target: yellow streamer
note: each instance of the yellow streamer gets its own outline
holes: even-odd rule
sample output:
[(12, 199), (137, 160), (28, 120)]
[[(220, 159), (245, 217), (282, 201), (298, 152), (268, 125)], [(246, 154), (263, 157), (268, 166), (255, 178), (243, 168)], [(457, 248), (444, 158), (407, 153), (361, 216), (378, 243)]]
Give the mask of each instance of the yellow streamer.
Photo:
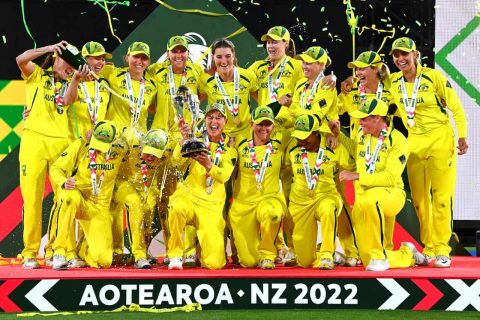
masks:
[(377, 52), (380, 52), (382, 49), (387, 39), (393, 39), (395, 36), (395, 28), (393, 28), (390, 30), (378, 29), (374, 23), (371, 27), (364, 26), (358, 31), (358, 35), (360, 35), (367, 29), (371, 29), (378, 32), (379, 33), (389, 33), (392, 35), (386, 36), (384, 37), (380, 46)]
[[(235, 31), (229, 35), (224, 38), (226, 38), (228, 39), (233, 37), (247, 30), (246, 28), (242, 26), (242, 27)], [(211, 52), (211, 44), (205, 51), (195, 62), (196, 63), (200, 63), (205, 57), (206, 56)]]
[(105, 10), (106, 13), (108, 18), (108, 21), (111, 33), (119, 42), (120, 43), (122, 43), (122, 41), (114, 32), (111, 18), (110, 13), (108, 9), (107, 1), (105, 0), (104, 0)]
[(170, 5), (165, 3), (164, 1), (158, 0), (154, 0), (158, 3), (171, 10), (178, 12), (186, 13), (199, 14), (210, 16), (218, 17), (221, 16), (231, 16), (235, 18), (236, 19), (231, 13), (218, 13), (210, 12), (198, 9), (177, 9)]
[(89, 311), (89, 310), (73, 312), (66, 312), (44, 313), (33, 312), (29, 313), (21, 313), (17, 314), (17, 317), (45, 316), (71, 315), (93, 314), (106, 313), (121, 312), (125, 311), (132, 312), (162, 313), (166, 313), (180, 311), (187, 312), (198, 311), (202, 311), (202, 306), (198, 303), (194, 303), (179, 307), (167, 308), (157, 309), (153, 306), (149, 308), (145, 308), (141, 307), (137, 304), (132, 304), (128, 306), (123, 306), (113, 310), (103, 311)]

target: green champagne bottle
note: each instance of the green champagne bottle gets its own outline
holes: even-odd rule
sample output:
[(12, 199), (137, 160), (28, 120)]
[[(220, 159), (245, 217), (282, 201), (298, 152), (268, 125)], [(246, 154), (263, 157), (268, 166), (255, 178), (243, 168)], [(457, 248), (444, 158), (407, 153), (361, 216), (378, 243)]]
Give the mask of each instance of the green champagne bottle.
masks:
[(77, 70), (78, 70), (81, 65), (87, 64), (87, 62), (78, 49), (74, 46), (69, 44), (66, 48), (66, 50), (62, 50), (62, 52), (59, 56), (64, 60), (73, 68)]

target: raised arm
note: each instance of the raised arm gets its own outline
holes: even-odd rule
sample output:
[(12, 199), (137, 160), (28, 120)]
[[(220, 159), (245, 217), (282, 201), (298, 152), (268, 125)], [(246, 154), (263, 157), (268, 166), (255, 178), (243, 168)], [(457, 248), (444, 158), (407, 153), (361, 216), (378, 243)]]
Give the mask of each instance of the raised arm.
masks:
[(63, 40), (56, 44), (34, 49), (30, 49), (17, 56), (16, 59), (17, 64), (22, 73), (25, 77), (29, 77), (34, 71), (34, 65), (33, 60), (48, 53), (54, 53), (61, 54), (63, 49), (64, 51), (69, 43)]

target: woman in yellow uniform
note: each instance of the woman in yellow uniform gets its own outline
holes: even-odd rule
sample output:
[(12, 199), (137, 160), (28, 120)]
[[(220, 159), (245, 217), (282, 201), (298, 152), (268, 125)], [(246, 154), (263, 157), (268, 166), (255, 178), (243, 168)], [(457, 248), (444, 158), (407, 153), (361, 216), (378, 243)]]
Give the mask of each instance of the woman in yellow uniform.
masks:
[(452, 220), (453, 204), (456, 176), (456, 165), (455, 134), (447, 111), (451, 110), (458, 133), (458, 155), (464, 154), (468, 151), (466, 117), (461, 103), (455, 91), (445, 76), (439, 71), (421, 66), (420, 62), (420, 55), (413, 40), (409, 38), (404, 37), (396, 40), (393, 44), (390, 53), (393, 57), (393, 61), (400, 71), (391, 75), (391, 92), (398, 107), (398, 113), (408, 131), (408, 141), (410, 156), (407, 165), (407, 169), (412, 198), (420, 224), (420, 238), (425, 247), (423, 252), (430, 261), (435, 256), (434, 267), (449, 267), (451, 263), (450, 254), (451, 249), (448, 243), (452, 233)]
[[(23, 79), (26, 80), (26, 104), (29, 115), (25, 120), (20, 147), (19, 159), (20, 165), (20, 186), (24, 203), (23, 208), (23, 236), (24, 248), (22, 252), (23, 267), (28, 269), (39, 268), (37, 258), (42, 235), (42, 204), (45, 187), (45, 180), (47, 175), (51, 176), (51, 166), (61, 153), (68, 145), (68, 120), (63, 97), (67, 88), (67, 79), (74, 71), (64, 60), (57, 56), (65, 50), (68, 44), (65, 40), (56, 44), (34, 49), (30, 49), (16, 57), (16, 61)], [(43, 65), (39, 66), (32, 61), (48, 53)], [(50, 179), (55, 196), (59, 187)]]
[(237, 59), (235, 55), (235, 46), (231, 41), (223, 38), (214, 41), (211, 47), (212, 55), (211, 70), (205, 71), (201, 74), (200, 81), (200, 92), (208, 97), (208, 104), (217, 103), (223, 104), (227, 110), (227, 123), (225, 127), (225, 133), (231, 137), (235, 137), (240, 134), (246, 134), (250, 129), (250, 123), (251, 119), (250, 112), (250, 94), (258, 89), (255, 74), (251, 71), (237, 66)]
[(277, 130), (272, 133), (274, 126), (274, 112), (268, 107), (262, 106), (255, 109), (253, 113), (252, 130), (246, 135), (236, 137), (236, 145), (238, 156), (238, 171), (234, 181), (233, 200), (229, 212), (230, 221), (238, 254), (240, 264), (244, 267), (253, 267), (258, 266), (264, 269), (275, 269), (274, 261), (277, 255), (275, 240), (279, 231), (282, 218), (286, 212), (286, 200), (280, 189), (280, 173), (283, 161), (283, 155), (290, 137), (287, 130)]
[(125, 155), (128, 151), (128, 145), (111, 121), (99, 121), (93, 131), (91, 140), (77, 139), (65, 150), (52, 166), (52, 180), (62, 188), (58, 198), (58, 232), (53, 247), (54, 252), (53, 261), (53, 270), (65, 270), (68, 264), (65, 257), (67, 240), (71, 225), (76, 218), (85, 234), (84, 243), (80, 246), (84, 249), (79, 251), (79, 256), (86, 261), (90, 267), (107, 268), (111, 266), (113, 255), (113, 249), (112, 226), (113, 218), (109, 210), (116, 178)]
[(182, 238), (182, 234), (187, 224), (194, 224), (201, 251), (200, 260), (201, 266), (210, 269), (221, 269), (225, 264), (224, 237), (225, 221), (223, 217), (223, 210), (226, 196), (225, 183), (229, 180), (234, 168), (237, 155), (236, 151), (231, 144), (230, 138), (223, 133), (227, 118), (227, 112), (222, 104), (215, 103), (207, 106), (206, 111), (206, 134), (202, 137), (209, 153), (201, 152), (196, 154), (189, 158), (181, 157), (181, 146), (189, 136), (190, 129), (185, 123), (181, 128), (183, 138), (174, 150), (173, 158), (183, 170), (183, 179), (179, 183), (176, 190), (170, 199), (168, 221), (171, 234), (168, 247), (169, 269), (183, 269), (184, 244)]
[[(291, 140), (287, 149), (285, 157), (287, 167), (291, 167), (293, 178), (289, 200), (289, 211), (293, 221), (293, 243), (296, 250), (298, 263), (303, 267), (313, 267), (323, 269), (334, 269), (333, 257), (335, 252), (336, 232), (338, 222), (337, 218), (342, 206), (342, 199), (336, 188), (335, 177), (340, 167), (349, 168), (350, 157), (346, 149), (341, 144), (334, 150), (328, 147), (325, 133), (320, 132), (320, 124), (317, 116), (307, 115), (300, 115), (295, 122), (292, 137), (297, 138)], [(322, 244), (317, 253), (317, 220), (321, 225)]]
[[(152, 128), (164, 130), (169, 133), (170, 138), (168, 149), (173, 150), (181, 138), (179, 126), (179, 116), (182, 116), (187, 123), (191, 123), (191, 117), (185, 109), (183, 115), (178, 115), (172, 101), (180, 85), (187, 86), (192, 94), (198, 95), (199, 79), (202, 69), (201, 65), (192, 62), (189, 58), (189, 46), (187, 37), (178, 35), (170, 37), (166, 46), (167, 58), (165, 62), (150, 65), (149, 70), (153, 75), (158, 88), (156, 101), (157, 106), (152, 126)], [(172, 164), (168, 169), (165, 184), (165, 188), (162, 193), (162, 198), (158, 204), (158, 209), (160, 221), (163, 232), (163, 238), (167, 253), (169, 236), (167, 216), (168, 214), (168, 200), (171, 194), (175, 191), (177, 180), (177, 172), (176, 165)], [(194, 264), (196, 262), (194, 241), (195, 233), (185, 232), (189, 235), (185, 239), (186, 250), (187, 252), (185, 262)], [(168, 257), (165, 257), (164, 262), (168, 265)]]
[(107, 64), (100, 73), (100, 76), (105, 78), (110, 85), (111, 89), (119, 94), (121, 98), (116, 95), (112, 95), (105, 119), (113, 121), (119, 128), (124, 127), (136, 127), (143, 132), (147, 132), (147, 123), (148, 111), (153, 105), (157, 92), (157, 88), (152, 74), (146, 70), (150, 64), (150, 49), (147, 43), (140, 42), (134, 42), (129, 46), (125, 60), (128, 67), (115, 67)]
[[(340, 93), (338, 96), (338, 114), (340, 115), (360, 109), (367, 99), (380, 99), (388, 105), (393, 101), (390, 91), (390, 83), (389, 79), (390, 71), (378, 53), (374, 51), (366, 51), (359, 54), (356, 60), (349, 62), (347, 66), (350, 68), (354, 68), (357, 81), (353, 83), (350, 93)], [(349, 266), (356, 266), (358, 261), (358, 250), (355, 244), (355, 234), (351, 222), (351, 209), (345, 205), (339, 217), (338, 235), (340, 242), (345, 252), (345, 260), (344, 265)], [(385, 232), (386, 236), (386, 247), (393, 250), (393, 232), (395, 219), (386, 218)], [(354, 140), (359, 129), (358, 119), (350, 117), (350, 138)], [(345, 202), (345, 196), (344, 185), (340, 183), (339, 190)]]
[[(385, 217), (392, 217), (399, 213), (404, 205), (406, 197), (403, 187), (402, 173), (405, 167), (408, 156), (408, 148), (406, 138), (387, 121), (388, 106), (381, 100), (373, 99), (366, 101), (359, 110), (351, 111), (350, 116), (358, 118), (361, 129), (353, 141), (342, 133), (338, 136), (340, 141), (355, 158), (356, 164), (356, 171), (341, 171), (339, 177), (340, 181), (354, 181), (355, 189), (355, 202), (352, 214), (361, 259), (367, 271), (384, 271), (390, 268), (404, 268), (412, 266), (416, 263), (422, 265), (426, 262), (424, 256), (416, 250), (413, 244), (404, 243), (398, 251), (388, 250), (385, 246)], [(332, 131), (336, 134), (340, 133), (338, 124)]]
[(116, 183), (115, 193), (113, 199), (120, 207), (126, 209), (127, 226), (130, 243), (131, 251), (134, 257), (134, 266), (138, 269), (151, 269), (147, 252), (151, 237), (150, 233), (154, 210), (161, 192), (157, 187), (157, 179), (161, 181), (163, 178), (167, 164), (166, 157), (169, 155), (164, 154), (168, 141), (168, 136), (163, 130), (157, 129), (152, 129), (145, 135), (136, 133), (132, 128), (123, 133), (129, 145), (129, 152), (125, 162), (122, 163)]

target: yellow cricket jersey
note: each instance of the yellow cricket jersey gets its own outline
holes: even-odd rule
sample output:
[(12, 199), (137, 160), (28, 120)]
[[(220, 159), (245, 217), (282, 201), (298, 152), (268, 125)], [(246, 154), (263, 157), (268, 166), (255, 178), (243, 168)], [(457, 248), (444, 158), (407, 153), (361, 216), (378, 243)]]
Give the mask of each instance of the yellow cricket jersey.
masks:
[[(172, 102), (172, 97), (170, 92), (169, 71), (170, 61), (166, 61), (161, 63), (156, 63), (149, 66), (149, 71), (152, 75), (157, 85), (157, 110), (152, 125), (152, 129), (161, 129), (175, 136), (179, 139), (181, 138), (180, 132), (178, 128), (177, 114)], [(184, 80), (186, 86), (190, 89), (191, 93), (198, 95), (199, 78), (202, 71), (202, 66), (193, 62), (187, 61), (184, 72), (185, 74), (174, 74), (175, 93)], [(187, 110), (184, 110), (184, 117), (189, 123), (191, 117)]]
[[(69, 140), (72, 141), (81, 137), (84, 137), (85, 133), (93, 128), (95, 124), (91, 120), (86, 97), (80, 83), (78, 86), (78, 100), (73, 103), (69, 108)], [(99, 80), (89, 81), (85, 81), (84, 83), (91, 101), (92, 108), (95, 109), (95, 101), (96, 97), (95, 82), (99, 82), (98, 90), (100, 97), (97, 116), (96, 114), (96, 121), (104, 120), (110, 99), (110, 92), (105, 87), (99, 84), (105, 84), (109, 86), (108, 81), (104, 78), (100, 78)]]
[[(352, 90), (346, 95), (343, 92), (338, 95), (337, 104), (338, 111), (338, 115), (342, 115), (346, 112), (349, 113), (353, 111), (358, 110), (361, 106), (361, 101), (360, 94), (358, 86), (359, 82), (353, 84)], [(392, 94), (390, 92), (390, 83), (390, 81), (383, 82), (383, 90), (381, 100), (385, 102), (387, 106), (394, 102)], [(359, 129), (359, 119), (351, 117), (350, 120), (350, 138), (354, 139)], [(366, 99), (368, 100), (372, 99), (376, 97), (376, 93), (366, 93)]]
[[(333, 150), (326, 146), (326, 138), (323, 133), (321, 136), (320, 146), (324, 151), (317, 184), (314, 193), (316, 195), (328, 193), (338, 194), (335, 180), (335, 176), (340, 168), (347, 169), (352, 167), (354, 160), (349, 154), (346, 148), (342, 144)], [(298, 145), (297, 139), (292, 138), (287, 148), (287, 153), (285, 157), (285, 166), (292, 169), (293, 175), (293, 181), (289, 200), (297, 203), (304, 203), (311, 202), (315, 197), (311, 193), (306, 181), (304, 165), (303, 165), (301, 148)], [(315, 163), (319, 152), (307, 152), (308, 161), (311, 175), (312, 177), (314, 173)]]
[[(119, 68), (107, 65), (100, 71), (100, 76), (105, 78), (110, 85), (111, 89), (126, 99), (122, 99), (112, 94), (106, 115), (106, 119), (113, 121), (118, 125), (122, 127), (131, 126), (132, 117), (132, 113), (130, 109), (128, 89), (125, 75), (128, 71), (128, 67)], [(145, 72), (144, 78), (145, 82), (144, 95), (140, 115), (138, 122), (140, 129), (146, 131), (147, 127), (148, 107), (154, 102), (157, 92), (156, 84), (150, 72)], [(133, 104), (135, 108), (137, 107), (141, 82), (131, 79), (132, 84), (134, 100)]]
[(76, 178), (76, 187), (82, 194), (85, 200), (94, 201), (100, 206), (108, 208), (110, 204), (118, 171), (121, 163), (128, 150), (128, 146), (124, 140), (120, 138), (114, 141), (111, 148), (109, 163), (105, 163), (105, 154), (99, 151), (96, 152), (97, 176), (97, 186), (104, 171), (104, 179), (97, 200), (93, 195), (93, 191), (91, 179), (91, 171), (89, 167), (90, 162), (89, 153), (89, 142), (81, 138), (74, 141), (61, 155), (52, 166), (51, 173), (52, 180), (59, 186), (63, 186), (64, 182), (70, 177)]
[[(416, 134), (421, 134), (449, 123), (449, 116), (446, 109), (451, 110), (453, 115), (458, 132), (458, 137), (467, 137), (467, 123), (465, 113), (462, 105), (455, 91), (446, 77), (440, 72), (436, 70), (418, 65), (416, 77), (422, 73), (419, 89), (416, 99), (415, 117), (414, 118), (415, 124), (412, 128), (407, 125), (407, 119), (404, 102), (401, 89), (401, 80), (403, 76), (402, 72), (396, 72), (390, 76), (392, 84), (390, 90), (398, 107), (397, 111), (409, 132)], [(411, 99), (414, 85), (414, 83), (404, 81), (408, 98)]]
[(355, 181), (355, 192), (360, 193), (372, 187), (389, 187), (404, 189), (402, 174), (408, 158), (408, 147), (407, 140), (403, 134), (390, 125), (378, 155), (374, 173), (366, 173), (367, 170), (365, 157), (368, 141), (370, 141), (370, 149), (373, 156), (373, 154), (378, 138), (370, 135), (364, 135), (362, 131), (359, 132), (355, 140), (350, 139), (342, 133), (338, 136), (340, 141), (347, 149), (350, 154), (355, 157), (356, 166), (356, 170), (359, 174), (359, 180)]
[[(264, 198), (277, 194), (281, 194), (280, 187), (280, 174), (284, 165), (284, 153), (290, 138), (290, 133), (286, 130), (274, 130), (271, 135), (272, 149), (266, 168), (262, 184), (262, 190), (257, 189), (257, 184), (250, 153), (249, 142), (253, 137), (253, 131), (251, 130), (249, 135), (236, 137), (236, 147), (238, 155), (238, 171), (234, 183), (233, 198), (248, 203), (257, 203)], [(266, 145), (254, 146), (256, 157), (259, 167), (261, 167), (263, 162), (265, 153), (267, 149), (267, 143)]]
[[(28, 77), (22, 74), (22, 78), (26, 81), (26, 104), (30, 112), (24, 123), (24, 128), (51, 137), (68, 138), (68, 118), (67, 111), (64, 105), (64, 111), (61, 115), (57, 111), (57, 106), (54, 102), (54, 89), (52, 81), (53, 76), (53, 72), (52, 68), (47, 69), (43, 69), (34, 63), (34, 72)], [(55, 85), (60, 85), (60, 82), (56, 82)], [(63, 86), (68, 85), (64, 82)]]
[(273, 68), (269, 74), (270, 63), (269, 59), (261, 60), (255, 62), (247, 69), (252, 71), (257, 78), (258, 86), (258, 105), (261, 106), (267, 105), (271, 102), (268, 81), (270, 73), (273, 84), (279, 75), (279, 68), (286, 59), (283, 71), (279, 80), (279, 85), (277, 95), (277, 100), (284, 95), (289, 94), (293, 95), (296, 82), (303, 77), (302, 62), (285, 55)]
[[(322, 121), (321, 125), (322, 131), (329, 132), (328, 121), (338, 119), (337, 102), (337, 94), (336, 89), (326, 89), (322, 88), (321, 84), (318, 85), (314, 94), (310, 110), (303, 107), (307, 104), (308, 95), (309, 96), (312, 89), (307, 89), (304, 93), (304, 89), (308, 82), (308, 78), (303, 78), (297, 82), (295, 86), (295, 91), (292, 99), (292, 103), (283, 117), (279, 114), (276, 118), (285, 128), (292, 128), (296, 118), (303, 114), (318, 115)], [(282, 110), (286, 109), (284, 106)]]
[[(223, 131), (228, 135), (234, 137), (243, 132), (247, 132), (250, 127), (251, 122), (250, 105), (250, 93), (258, 90), (256, 77), (253, 72), (242, 68), (238, 67), (240, 81), (238, 94), (239, 98), (239, 113), (238, 117), (239, 123), (235, 123), (230, 112), (227, 113), (227, 122)], [(228, 108), (223, 96), (222, 92), (218, 86), (214, 76), (202, 71), (200, 78), (200, 92), (206, 94), (208, 97), (208, 104), (217, 103), (223, 104), (227, 110)], [(226, 91), (230, 100), (233, 104), (234, 96), (234, 82), (221, 82)]]
[(179, 170), (181, 170), (183, 178), (178, 182), (176, 190), (183, 192), (195, 198), (212, 202), (224, 203), (226, 198), (225, 183), (229, 180), (235, 166), (237, 155), (236, 149), (229, 145), (230, 138), (226, 137), (218, 165), (213, 164), (213, 159), (218, 148), (218, 144), (214, 142), (210, 142), (212, 162), (212, 168), (208, 173), (213, 179), (212, 191), (209, 195), (207, 192), (207, 173), (206, 168), (196, 161), (190, 158), (185, 158), (181, 156), (181, 147), (178, 143), (173, 152), (173, 161), (178, 164)]

